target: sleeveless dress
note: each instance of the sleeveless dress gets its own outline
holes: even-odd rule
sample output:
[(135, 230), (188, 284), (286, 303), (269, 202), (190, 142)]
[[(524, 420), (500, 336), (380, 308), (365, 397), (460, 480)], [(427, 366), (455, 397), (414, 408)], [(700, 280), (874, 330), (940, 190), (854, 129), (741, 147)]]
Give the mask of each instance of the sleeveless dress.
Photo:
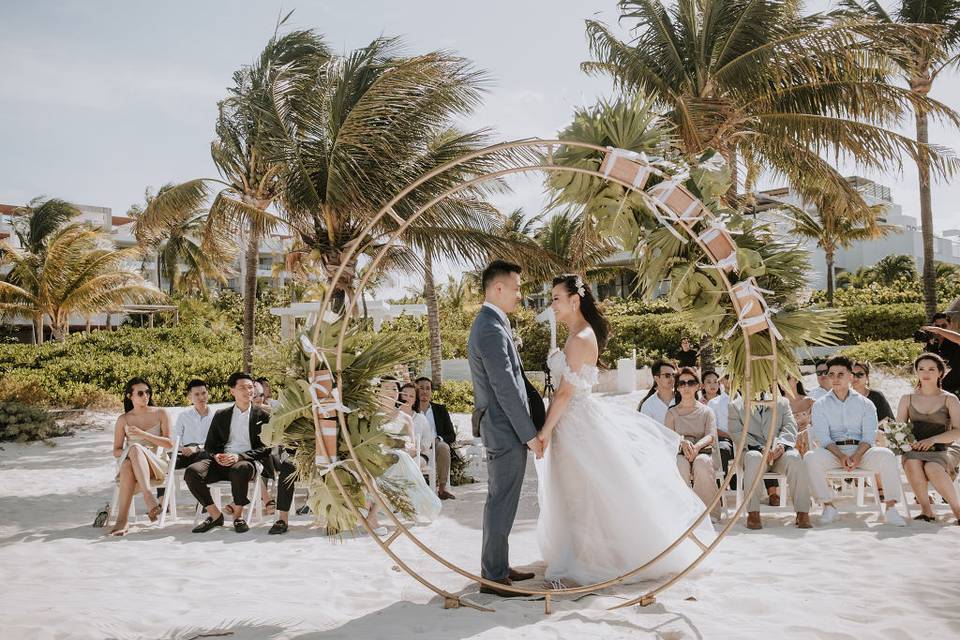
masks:
[[(941, 446), (942, 450), (932, 451), (907, 451), (902, 456), (904, 460), (913, 459), (936, 462), (944, 466), (951, 477), (956, 477), (958, 468), (960, 464), (960, 446), (955, 442)], [(913, 404), (913, 395), (911, 393), (908, 408), (908, 418), (911, 423), (925, 423), (929, 426), (935, 425), (942, 426), (938, 433), (942, 433), (951, 429), (949, 412), (946, 406), (946, 398), (944, 398), (944, 404), (936, 411), (928, 413), (917, 410)]]
[[(140, 450), (147, 462), (151, 479), (159, 483), (163, 482), (166, 478), (166, 472), (169, 462), (169, 457), (167, 451), (159, 455), (158, 451), (159, 447), (144, 438), (137, 436), (133, 437), (125, 436), (125, 446), (117, 462), (117, 477), (119, 477), (120, 466), (128, 458), (130, 450), (135, 447)], [(155, 436), (162, 436), (161, 423), (143, 431)]]
[[(563, 351), (554, 351), (547, 360), (553, 378), (573, 385), (575, 393), (555, 429), (544, 458), (536, 461), (540, 514), (537, 527), (539, 548), (547, 565), (546, 579), (569, 578), (583, 585), (606, 581), (643, 565), (671, 545), (705, 510), (704, 504), (680, 476), (675, 459), (681, 437), (654, 420), (627, 407), (592, 396), (590, 391), (600, 375), (596, 366), (586, 365), (576, 372), (569, 370)], [(632, 577), (627, 581), (648, 580), (683, 570), (700, 555), (700, 549), (688, 538), (651, 566)], [(702, 543), (709, 544), (716, 536), (707, 516), (693, 532)]]
[[(398, 461), (386, 470), (381, 477), (394, 484), (402, 486), (415, 511), (415, 517), (418, 522), (430, 522), (438, 516), (441, 510), (441, 502), (438, 496), (427, 484), (417, 461), (404, 449), (389, 449), (398, 456)], [(414, 443), (410, 442), (406, 430), (411, 417), (398, 412), (397, 416), (382, 425), (382, 429), (393, 436), (405, 440), (412, 450), (416, 449)]]

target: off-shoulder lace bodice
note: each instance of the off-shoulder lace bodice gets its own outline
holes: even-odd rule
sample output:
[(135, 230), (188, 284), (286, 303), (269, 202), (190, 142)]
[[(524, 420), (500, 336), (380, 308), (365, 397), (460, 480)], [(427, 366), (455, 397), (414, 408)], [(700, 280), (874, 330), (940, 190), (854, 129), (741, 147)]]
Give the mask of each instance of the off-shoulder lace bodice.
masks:
[(557, 386), (559, 386), (561, 379), (566, 381), (574, 387), (576, 396), (589, 395), (593, 387), (598, 382), (599, 370), (595, 365), (583, 365), (578, 372), (572, 371), (567, 363), (565, 352), (556, 349), (548, 358), (548, 366)]

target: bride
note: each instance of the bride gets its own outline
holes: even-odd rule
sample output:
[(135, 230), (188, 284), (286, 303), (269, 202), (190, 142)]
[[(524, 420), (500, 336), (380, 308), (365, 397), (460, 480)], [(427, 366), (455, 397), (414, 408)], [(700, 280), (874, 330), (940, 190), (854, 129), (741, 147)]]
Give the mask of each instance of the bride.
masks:
[[(561, 381), (551, 403), (540, 437), (546, 449), (543, 459), (537, 461), (539, 507), (538, 542), (547, 567), (545, 578), (555, 586), (600, 583), (642, 566), (670, 546), (704, 511), (704, 504), (681, 478), (675, 463), (681, 437), (652, 419), (623, 406), (590, 395), (598, 376), (597, 359), (607, 340), (609, 326), (596, 305), (592, 292), (579, 276), (570, 273), (553, 279), (552, 308), (555, 317), (569, 328), (569, 337), (562, 352), (554, 348), (547, 361), (552, 377)], [(651, 579), (685, 569), (701, 552), (688, 537), (661, 559), (629, 579), (633, 581)], [(705, 517), (693, 532), (702, 543), (709, 544), (715, 536), (709, 517)]]

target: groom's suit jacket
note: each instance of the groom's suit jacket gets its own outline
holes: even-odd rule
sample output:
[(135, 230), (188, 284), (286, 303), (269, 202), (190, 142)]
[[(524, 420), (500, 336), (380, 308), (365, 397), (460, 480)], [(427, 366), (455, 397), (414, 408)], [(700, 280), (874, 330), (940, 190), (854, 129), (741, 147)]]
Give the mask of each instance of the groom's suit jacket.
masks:
[(537, 430), (530, 415), (527, 394), (522, 371), (522, 364), (511, 335), (509, 327), (493, 309), (483, 306), (474, 320), (468, 342), (468, 356), (474, 390), (474, 421), (479, 420), (480, 433), (485, 447), (490, 450), (502, 450), (523, 446), (537, 435)]

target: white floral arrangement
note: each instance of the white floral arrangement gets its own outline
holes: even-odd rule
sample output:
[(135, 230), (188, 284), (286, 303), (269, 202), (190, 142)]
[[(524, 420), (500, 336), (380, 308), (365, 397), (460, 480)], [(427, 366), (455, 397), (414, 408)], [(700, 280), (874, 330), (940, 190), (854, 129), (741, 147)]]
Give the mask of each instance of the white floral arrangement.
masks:
[(887, 447), (897, 455), (901, 455), (912, 450), (913, 446), (916, 442), (912, 427), (909, 423), (903, 422), (892, 422), (885, 423), (884, 432), (886, 437)]
[(585, 288), (585, 284), (581, 276), (577, 275), (575, 279), (575, 286), (577, 290), (578, 295), (582, 298), (584, 298), (586, 294)]

